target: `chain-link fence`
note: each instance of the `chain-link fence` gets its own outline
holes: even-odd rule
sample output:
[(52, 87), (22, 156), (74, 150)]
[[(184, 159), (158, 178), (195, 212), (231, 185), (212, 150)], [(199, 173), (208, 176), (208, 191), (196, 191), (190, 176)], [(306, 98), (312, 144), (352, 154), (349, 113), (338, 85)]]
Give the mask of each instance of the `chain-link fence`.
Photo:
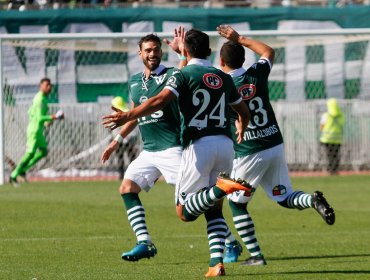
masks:
[[(50, 112), (54, 112), (61, 107), (66, 113), (65, 121), (57, 122), (45, 130), (49, 143), (49, 154), (31, 170), (30, 175), (47, 177), (86, 176), (118, 176), (123, 165), (127, 165), (142, 148), (138, 137), (133, 137), (122, 151), (124, 164), (118, 155), (103, 166), (100, 162), (100, 155), (112, 138), (112, 133), (104, 129), (100, 123), (101, 116), (110, 112), (110, 104), (112, 97), (120, 95), (128, 102), (127, 80), (132, 74), (142, 71), (143, 66), (137, 54), (137, 39), (146, 34), (127, 34), (28, 35), (1, 35), (0, 42), (1, 57), (0, 62), (3, 109), (4, 168), (7, 177), (13, 165), (19, 161), (25, 151), (26, 129), (28, 121), (27, 110), (38, 89), (39, 80), (45, 76), (49, 77), (55, 86), (50, 96)], [(274, 48), (276, 52), (275, 62), (269, 80), (270, 96), (273, 101), (279, 123), (284, 134), (287, 161), (292, 171), (316, 171), (325, 170), (327, 159), (319, 144), (319, 129), (320, 115), (325, 109), (325, 100), (330, 97), (337, 97), (346, 117), (344, 140), (341, 150), (340, 170), (370, 170), (369, 140), (370, 128), (370, 81), (370, 32), (352, 30), (338, 31), (323, 31), (319, 32), (247, 32), (241, 33), (265, 42)], [(214, 32), (209, 32), (213, 51), (210, 58), (215, 66), (219, 65), (218, 51), (224, 41)], [(178, 57), (163, 45), (164, 53), (162, 63), (168, 66), (177, 66)], [(250, 67), (257, 58), (252, 52), (247, 51), (244, 67)], [(158, 33), (159, 36), (169, 38), (172, 34)]]

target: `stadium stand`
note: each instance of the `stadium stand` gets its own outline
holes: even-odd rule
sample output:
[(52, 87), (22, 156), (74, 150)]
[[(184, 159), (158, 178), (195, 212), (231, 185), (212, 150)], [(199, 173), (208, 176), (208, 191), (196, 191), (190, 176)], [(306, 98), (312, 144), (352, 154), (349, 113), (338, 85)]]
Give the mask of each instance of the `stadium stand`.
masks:
[(144, 6), (163, 7), (193, 7), (214, 8), (237, 7), (249, 7), (266, 8), (274, 6), (326, 6), (341, 7), (349, 5), (370, 5), (370, 0), (238, 0), (234, 1), (230, 0), (193, 0), (189, 1), (175, 0), (6, 0), (0, 0), (0, 9), (5, 10), (29, 10), (40, 9), (79, 8), (106, 8), (110, 7), (114, 8), (127, 7), (140, 7)]

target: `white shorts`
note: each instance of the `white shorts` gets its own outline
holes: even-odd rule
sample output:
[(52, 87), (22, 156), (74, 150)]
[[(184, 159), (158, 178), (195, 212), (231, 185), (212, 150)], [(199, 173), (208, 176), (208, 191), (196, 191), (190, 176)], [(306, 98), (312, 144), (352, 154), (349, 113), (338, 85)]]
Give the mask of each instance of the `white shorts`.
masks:
[(230, 173), (232, 168), (232, 163), (234, 155), (233, 144), (231, 139), (223, 135), (218, 135), (216, 136), (207, 136), (197, 140), (186, 148), (183, 152), (178, 180), (176, 186), (176, 203), (185, 204), (186, 200), (201, 189), (215, 185), (219, 172), (223, 171)]
[[(234, 178), (239, 178), (246, 179), (252, 186), (256, 190), (260, 184), (269, 198), (277, 202), (280, 202), (286, 199), (288, 195), (292, 193), (293, 191), (284, 154), (284, 143), (276, 146), (260, 152), (247, 156), (235, 159), (233, 163), (233, 170), (231, 176)], [(244, 195), (246, 194), (242, 191), (229, 194), (227, 198), (237, 203), (247, 203), (252, 199), (254, 191), (250, 197)]]
[(182, 147), (174, 147), (162, 151), (152, 152), (146, 151), (142, 151), (136, 159), (130, 163), (124, 175), (124, 179), (128, 179), (136, 183), (142, 190), (148, 191), (152, 188), (158, 178), (162, 175), (168, 184), (172, 184), (175, 185), (180, 165), (182, 152)]

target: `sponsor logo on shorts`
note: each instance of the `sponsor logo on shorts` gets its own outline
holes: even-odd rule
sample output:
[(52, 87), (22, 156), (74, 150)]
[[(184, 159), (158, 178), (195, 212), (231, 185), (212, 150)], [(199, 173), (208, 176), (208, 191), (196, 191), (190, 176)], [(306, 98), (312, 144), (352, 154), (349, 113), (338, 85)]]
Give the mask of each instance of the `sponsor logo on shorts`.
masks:
[(221, 78), (217, 75), (212, 73), (205, 73), (207, 74), (203, 75), (203, 81), (207, 87), (214, 89), (217, 89), (221, 87), (223, 83)]
[(273, 196), (277, 196), (286, 194), (286, 187), (282, 185), (279, 185), (275, 186), (272, 190), (272, 194)]

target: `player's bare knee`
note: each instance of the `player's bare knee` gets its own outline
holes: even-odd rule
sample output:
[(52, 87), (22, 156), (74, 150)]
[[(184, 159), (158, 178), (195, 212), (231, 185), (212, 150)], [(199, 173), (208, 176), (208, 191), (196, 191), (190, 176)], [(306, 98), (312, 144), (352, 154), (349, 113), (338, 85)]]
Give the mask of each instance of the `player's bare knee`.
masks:
[(127, 179), (123, 179), (119, 188), (119, 192), (122, 196), (122, 194), (131, 193), (138, 193), (142, 190), (141, 189), (136, 183), (132, 181)]

